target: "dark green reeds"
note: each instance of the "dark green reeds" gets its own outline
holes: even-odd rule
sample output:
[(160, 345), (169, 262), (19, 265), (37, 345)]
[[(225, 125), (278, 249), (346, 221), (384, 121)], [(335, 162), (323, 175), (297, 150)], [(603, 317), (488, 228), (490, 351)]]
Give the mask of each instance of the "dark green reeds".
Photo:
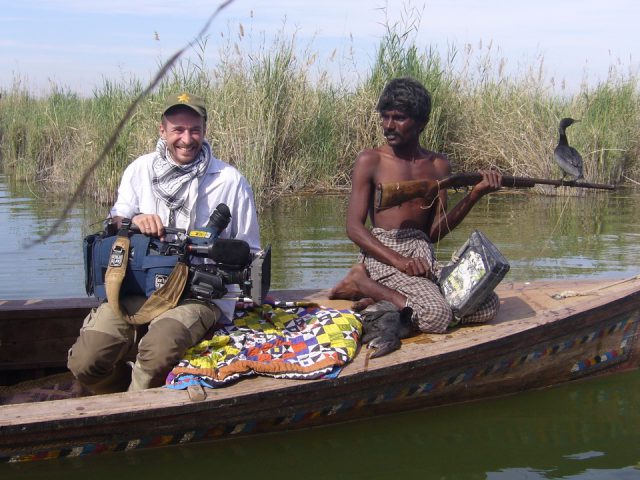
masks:
[[(128, 123), (114, 148), (85, 188), (86, 195), (106, 204), (113, 200), (122, 171), (134, 158), (155, 148), (162, 100), (169, 92), (188, 90), (206, 97), (210, 112), (207, 134), (217, 156), (235, 165), (251, 182), (260, 206), (280, 195), (308, 191), (348, 190), (353, 160), (360, 150), (383, 143), (374, 104), (386, 80), (407, 74), (421, 80), (433, 94), (433, 111), (423, 139), (426, 147), (447, 153), (457, 172), (496, 167), (511, 175), (558, 178), (562, 175), (552, 159), (559, 119), (568, 116), (582, 120), (568, 130), (569, 140), (585, 157), (585, 177), (590, 182), (636, 184), (640, 178), (639, 154), (640, 98), (635, 74), (622, 75), (613, 67), (608, 80), (594, 87), (584, 86), (574, 94), (565, 93), (544, 76), (543, 61), (516, 75), (506, 73), (505, 62), (492, 52), (492, 46), (450, 48), (444, 57), (432, 48), (420, 49), (412, 39), (420, 24), (411, 14), (408, 22), (388, 25), (373, 64), (357, 81), (340, 83), (335, 80), (335, 53), (328, 59), (319, 59), (310, 46), (301, 49), (295, 36), (278, 35), (272, 43), (248, 41), (242, 25), (229, 36), (215, 65), (207, 66), (207, 38), (197, 45), (192, 59), (182, 60), (163, 81), (157, 91), (145, 100)], [(12, 86), (0, 92), (0, 156), (3, 168), (18, 178), (64, 196), (76, 188), (85, 168), (97, 158), (111, 132), (143, 85), (136, 79), (121, 82), (105, 79), (89, 98), (55, 85), (47, 96), (36, 96), (21, 86), (19, 79)], [(345, 64), (342, 69), (362, 72), (362, 68)]]

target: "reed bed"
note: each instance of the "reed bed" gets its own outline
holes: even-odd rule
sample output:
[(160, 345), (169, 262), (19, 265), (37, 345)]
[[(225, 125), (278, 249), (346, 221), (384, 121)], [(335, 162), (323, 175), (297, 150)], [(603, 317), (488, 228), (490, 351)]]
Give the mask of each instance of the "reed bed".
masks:
[[(300, 47), (295, 36), (280, 35), (272, 42), (253, 47), (241, 24), (220, 51), (220, 59), (215, 66), (207, 66), (207, 38), (194, 48), (194, 56), (179, 63), (127, 124), (116, 145), (84, 190), (87, 196), (105, 204), (113, 201), (122, 171), (134, 158), (155, 148), (162, 99), (169, 93), (184, 89), (205, 96), (211, 113), (206, 133), (217, 156), (236, 166), (252, 184), (260, 207), (282, 194), (348, 190), (353, 161), (359, 150), (383, 143), (374, 104), (385, 83), (392, 77), (410, 75), (422, 81), (433, 94), (433, 111), (422, 141), (430, 149), (447, 153), (457, 172), (496, 167), (511, 175), (557, 178), (562, 174), (552, 160), (559, 119), (568, 115), (582, 120), (568, 131), (570, 143), (583, 154), (587, 181), (637, 185), (640, 179), (639, 144), (640, 108), (637, 77), (612, 68), (608, 80), (594, 87), (584, 85), (576, 94), (565, 93), (544, 76), (543, 61), (518, 75), (505, 73), (504, 64), (490, 46), (451, 48), (445, 57), (432, 48), (421, 49), (411, 40), (419, 22), (388, 25), (373, 64), (355, 85), (344, 86), (331, 79), (329, 64), (335, 59), (319, 59), (312, 46)], [(98, 155), (119, 119), (143, 86), (137, 79), (125, 81), (106, 80), (87, 98), (56, 85), (44, 98), (30, 94), (17, 79), (13, 86), (0, 91), (0, 161), (5, 171), (62, 197), (77, 188), (82, 172)]]

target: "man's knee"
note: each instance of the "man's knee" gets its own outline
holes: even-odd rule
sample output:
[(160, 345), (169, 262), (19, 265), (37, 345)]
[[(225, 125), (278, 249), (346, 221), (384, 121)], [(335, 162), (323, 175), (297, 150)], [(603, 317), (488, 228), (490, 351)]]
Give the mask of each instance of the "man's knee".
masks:
[(82, 383), (90, 387), (98, 383), (114, 373), (114, 365), (124, 358), (130, 347), (126, 339), (116, 337), (100, 331), (88, 330), (83, 330), (76, 342), (69, 351), (67, 366), (76, 378)]
[(191, 333), (183, 324), (172, 318), (168, 317), (157, 321), (148, 332), (141, 340), (138, 346), (138, 350), (137, 363), (145, 370), (150, 372), (153, 371), (165, 370), (171, 367), (188, 348), (193, 345)]
[(221, 314), (219, 308), (214, 305), (210, 305), (197, 301), (185, 303), (174, 308), (159, 316), (151, 325), (149, 330), (152, 331), (158, 323), (162, 322), (166, 319), (171, 319), (180, 324), (190, 332), (191, 343), (187, 347), (199, 342), (206, 333), (220, 318)]
[(157, 318), (150, 326), (149, 330), (139, 343), (136, 367), (142, 369), (151, 380), (149, 386), (160, 385), (170, 370), (184, 354), (187, 349), (199, 342), (206, 333), (215, 323), (221, 314), (217, 307), (200, 304), (188, 304), (174, 308)]
[(412, 320), (418, 329), (424, 333), (444, 333), (453, 320), (453, 314), (451, 309), (444, 301), (440, 302), (430, 302), (427, 306), (409, 301), (408, 306), (412, 308), (413, 312)]
[(495, 292), (491, 292), (487, 299), (472, 313), (462, 318), (460, 324), (479, 323), (485, 323), (491, 321), (496, 317), (500, 307), (500, 301), (498, 296)]

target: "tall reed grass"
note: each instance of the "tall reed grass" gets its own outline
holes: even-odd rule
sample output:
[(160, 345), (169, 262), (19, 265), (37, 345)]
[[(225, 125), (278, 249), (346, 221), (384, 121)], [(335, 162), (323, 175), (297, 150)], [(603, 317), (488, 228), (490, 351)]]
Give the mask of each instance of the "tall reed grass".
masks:
[[(568, 131), (571, 144), (583, 153), (587, 181), (607, 183), (640, 180), (639, 144), (640, 108), (637, 78), (611, 69), (609, 80), (594, 87), (584, 86), (574, 95), (556, 91), (543, 73), (543, 61), (518, 75), (505, 74), (504, 63), (489, 46), (451, 48), (444, 58), (434, 49), (420, 50), (413, 40), (420, 19), (410, 14), (407, 21), (388, 25), (368, 73), (349, 89), (331, 80), (329, 64), (334, 59), (319, 60), (311, 45), (301, 48), (296, 37), (281, 34), (272, 42), (263, 41), (255, 48), (242, 25), (228, 37), (216, 66), (207, 66), (207, 38), (194, 48), (195, 60), (182, 60), (129, 121), (116, 145), (84, 190), (98, 202), (112, 202), (122, 171), (134, 158), (155, 148), (162, 99), (168, 94), (182, 89), (205, 96), (210, 112), (207, 134), (217, 156), (235, 165), (252, 183), (259, 206), (284, 193), (348, 189), (352, 162), (359, 151), (383, 142), (374, 105), (384, 84), (393, 77), (410, 75), (423, 82), (433, 94), (433, 110), (423, 140), (426, 147), (449, 154), (456, 172), (496, 166), (508, 174), (541, 177), (561, 176), (552, 159), (559, 119), (568, 116), (583, 120)], [(2, 166), (18, 177), (64, 196), (75, 189), (87, 165), (94, 161), (129, 104), (143, 88), (139, 80), (117, 81), (105, 79), (88, 99), (57, 85), (45, 98), (32, 95), (17, 79), (13, 86), (0, 92), (0, 151)]]

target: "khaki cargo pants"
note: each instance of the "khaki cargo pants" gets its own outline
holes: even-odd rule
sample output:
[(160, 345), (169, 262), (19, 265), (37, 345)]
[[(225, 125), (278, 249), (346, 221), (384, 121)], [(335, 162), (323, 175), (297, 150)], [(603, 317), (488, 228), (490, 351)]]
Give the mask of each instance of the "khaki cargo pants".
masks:
[[(108, 303), (104, 303), (94, 310), (86, 317), (78, 338), (69, 351), (68, 368), (80, 382), (95, 393), (109, 393), (127, 390), (133, 391), (162, 386), (167, 375), (188, 348), (199, 342), (205, 334), (219, 319), (221, 314), (217, 306), (188, 300), (160, 315), (147, 325), (133, 325), (116, 315)], [(130, 314), (135, 313), (146, 301), (145, 297), (124, 297), (121, 302), (122, 308)], [(135, 361), (133, 371), (127, 361)]]

